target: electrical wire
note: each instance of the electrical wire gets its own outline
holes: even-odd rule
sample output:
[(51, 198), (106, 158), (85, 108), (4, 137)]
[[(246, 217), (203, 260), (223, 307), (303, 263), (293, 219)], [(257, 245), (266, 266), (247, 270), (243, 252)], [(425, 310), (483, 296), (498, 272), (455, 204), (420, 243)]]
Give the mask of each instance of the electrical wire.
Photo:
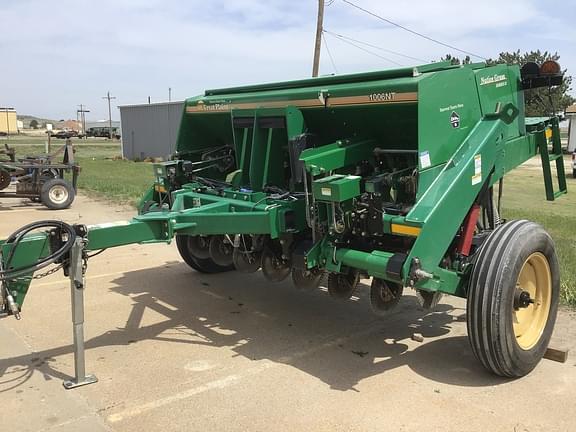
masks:
[(92, 258), (101, 254), (107, 250), (105, 247), (104, 249), (102, 249), (92, 254), (85, 256), (88, 258)]
[(335, 63), (334, 59), (330, 50), (327, 43), (325, 35), (325, 31), (323, 30), (321, 36), (322, 34), (322, 39), (330, 60), (332, 64), (334, 70), (337, 75), (339, 73)]
[(362, 7), (348, 0), (341, 0), (345, 3), (359, 10), (380, 20), (413, 34), (428, 40), (435, 43), (443, 46), (474, 57), (479, 58), (483, 60), (487, 60), (486, 58), (477, 54), (464, 50), (458, 48), (454, 46), (440, 41), (411, 29), (390, 20), (381, 16)]
[(330, 34), (333, 36), (337, 38), (343, 42), (372, 55), (380, 58), (386, 61), (394, 64), (398, 66), (403, 66), (402, 64), (369, 50), (358, 45), (353, 42), (350, 41), (340, 37), (333, 34)]
[(365, 42), (356, 39), (337, 33), (332, 32), (328, 30), (324, 29), (324, 32), (337, 37), (341, 38), (364, 45), (386, 52), (403, 57), (420, 62), (427, 63), (429, 62), (426, 60), (414, 57), (384, 48)]

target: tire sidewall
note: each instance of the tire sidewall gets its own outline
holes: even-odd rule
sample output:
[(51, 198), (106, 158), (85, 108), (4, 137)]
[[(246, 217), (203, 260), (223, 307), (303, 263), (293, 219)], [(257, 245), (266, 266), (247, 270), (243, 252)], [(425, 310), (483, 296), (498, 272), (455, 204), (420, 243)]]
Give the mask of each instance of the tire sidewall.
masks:
[[(66, 180), (60, 179), (52, 179), (45, 181), (41, 188), (40, 198), (42, 203), (47, 207), (54, 210), (64, 209), (70, 206), (73, 201), (75, 197), (75, 192), (73, 187)], [(66, 190), (68, 194), (67, 200), (61, 203), (57, 203), (53, 202), (50, 198), (50, 193), (51, 189), (56, 186), (63, 186)]]
[[(504, 254), (504, 261), (500, 266), (500, 273), (497, 278), (497, 284), (502, 291), (500, 296), (495, 296), (494, 301), (499, 302), (496, 308), (499, 312), (495, 317), (502, 320), (495, 325), (497, 329), (506, 345), (499, 347), (508, 351), (508, 355), (514, 365), (514, 370), (523, 374), (530, 372), (536, 365), (535, 359), (541, 359), (548, 346), (555, 323), (557, 311), (560, 285), (559, 274), (559, 265), (554, 249), (553, 241), (543, 228), (534, 223), (527, 223), (518, 230), (514, 237), (514, 241), (507, 245), (508, 250)], [(536, 252), (540, 252), (546, 257), (550, 270), (552, 287), (549, 315), (540, 339), (533, 348), (526, 350), (521, 348), (516, 340), (513, 325), (513, 306), (517, 280), (521, 270), (528, 257)]]

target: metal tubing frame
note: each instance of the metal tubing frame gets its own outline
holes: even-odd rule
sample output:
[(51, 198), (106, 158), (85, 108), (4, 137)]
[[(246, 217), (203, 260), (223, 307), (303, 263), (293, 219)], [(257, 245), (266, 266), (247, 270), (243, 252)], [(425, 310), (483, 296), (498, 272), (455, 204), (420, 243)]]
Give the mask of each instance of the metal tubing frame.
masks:
[(94, 383), (98, 381), (97, 376), (90, 374), (86, 374), (85, 363), (84, 328), (84, 297), (85, 281), (83, 267), (83, 254), (85, 243), (85, 239), (78, 237), (71, 249), (70, 253), (69, 274), (71, 290), (72, 319), (73, 327), (74, 353), (75, 379), (63, 381), (63, 385), (66, 389), (70, 389)]

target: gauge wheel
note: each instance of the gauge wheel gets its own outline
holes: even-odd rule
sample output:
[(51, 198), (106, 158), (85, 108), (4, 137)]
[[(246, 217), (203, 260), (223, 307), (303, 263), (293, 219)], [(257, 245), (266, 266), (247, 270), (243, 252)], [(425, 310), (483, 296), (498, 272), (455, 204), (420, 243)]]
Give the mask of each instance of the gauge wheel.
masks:
[(7, 170), (1, 169), (0, 170), (0, 190), (2, 190), (6, 188), (10, 185), (11, 181), (11, 177), (9, 172)]
[[(223, 235), (215, 235), (210, 237), (208, 248), (210, 258), (217, 264), (224, 267), (233, 266), (233, 257), (234, 247), (227, 237)], [(190, 250), (193, 252), (193, 249)]]
[(176, 236), (176, 242), (177, 248), (181, 256), (185, 263), (198, 272), (210, 274), (230, 271), (235, 268), (232, 266), (221, 266), (217, 264), (210, 258), (205, 258), (205, 259), (197, 257), (191, 253), (189, 246), (188, 235), (178, 234)]
[(559, 266), (553, 241), (547, 232), (538, 224), (525, 220), (509, 221), (493, 232), (483, 244), (474, 263), (468, 288), (467, 317), (468, 333), (473, 352), (487, 370), (505, 377), (521, 377), (533, 370), (542, 358), (548, 346), (556, 319), (560, 289)]
[(40, 199), (43, 204), (50, 209), (55, 210), (64, 209), (69, 207), (75, 198), (75, 191), (71, 184), (65, 180), (61, 179), (51, 179), (44, 182), (41, 188)]
[(208, 236), (188, 236), (188, 245), (189, 249), (193, 255), (198, 259), (206, 259), (211, 257), (210, 252), (210, 246), (211, 238)]

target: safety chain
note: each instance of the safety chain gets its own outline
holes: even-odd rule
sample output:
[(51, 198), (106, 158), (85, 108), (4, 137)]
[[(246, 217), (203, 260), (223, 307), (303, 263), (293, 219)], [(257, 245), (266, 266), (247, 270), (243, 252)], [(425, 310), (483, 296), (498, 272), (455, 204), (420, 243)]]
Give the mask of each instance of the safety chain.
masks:
[[(38, 280), (53, 274), (60, 270), (64, 267), (68, 265), (70, 259), (65, 259), (58, 265), (43, 273), (36, 274), (31, 278), (34, 280)], [(88, 242), (87, 239), (83, 239), (82, 262), (82, 274), (85, 275), (87, 270), (89, 256), (85, 248)]]
[(84, 250), (82, 253), (82, 275), (84, 276), (86, 273), (88, 265), (88, 255)]
[(42, 279), (43, 278), (55, 273), (61, 269), (67, 264), (68, 260), (67, 260), (43, 273), (36, 274), (31, 278), (34, 280)]

